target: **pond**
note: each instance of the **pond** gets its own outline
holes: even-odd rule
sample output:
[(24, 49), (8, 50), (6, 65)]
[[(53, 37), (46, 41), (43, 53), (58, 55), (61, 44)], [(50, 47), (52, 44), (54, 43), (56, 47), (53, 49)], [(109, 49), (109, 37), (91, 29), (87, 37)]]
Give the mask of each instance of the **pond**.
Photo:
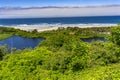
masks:
[(7, 39), (3, 40), (0, 41), (0, 45), (7, 45), (10, 49), (14, 48), (18, 49), (27, 48), (35, 48), (40, 42), (44, 40), (43, 38), (26, 38), (18, 36), (13, 36)]
[(82, 41), (90, 43), (94, 41), (99, 41), (108, 42), (108, 40), (106, 38), (102, 37), (95, 37), (91, 38), (81, 38)]

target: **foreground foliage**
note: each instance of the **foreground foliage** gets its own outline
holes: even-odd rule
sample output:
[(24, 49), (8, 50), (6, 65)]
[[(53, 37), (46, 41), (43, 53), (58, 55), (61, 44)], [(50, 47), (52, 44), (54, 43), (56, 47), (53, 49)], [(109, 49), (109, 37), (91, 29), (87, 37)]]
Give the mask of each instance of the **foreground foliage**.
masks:
[[(120, 64), (120, 55), (119, 38), (118, 36), (120, 32), (120, 30), (119, 26), (111, 29), (111, 35), (107, 34), (104, 34), (110, 32), (110, 30), (105, 28), (104, 30), (103, 28), (99, 29), (94, 28), (92, 29), (82, 29), (82, 30), (77, 28), (59, 29), (56, 31), (49, 31), (41, 33), (37, 33), (36, 30), (34, 31), (35, 35), (43, 36), (47, 39), (41, 43), (33, 50), (14, 51), (13, 54), (9, 54), (5, 51), (2, 51), (3, 47), (0, 48), (2, 56), (1, 58), (0, 65), (0, 80), (119, 80), (120, 78), (120, 72), (119, 68)], [(100, 36), (105, 37), (106, 35), (109, 36), (110, 41), (108, 42), (97, 41), (90, 43), (84, 42), (79, 39), (82, 37), (91, 37), (92, 34), (92, 37)], [(13, 34), (17, 34), (19, 33), (15, 33)]]
[[(72, 79), (79, 80), (100, 80), (98, 79), (107, 80), (111, 80), (116, 79), (114, 80), (120, 79), (120, 71), (119, 69), (120, 63), (114, 64), (112, 64), (117, 62), (113, 62), (114, 60), (113, 58), (116, 57), (118, 57), (113, 54), (109, 56), (107, 52), (105, 52), (106, 56), (101, 53), (102, 52), (103, 52), (102, 50), (99, 52), (98, 50), (98, 53), (93, 52), (93, 50), (91, 51), (93, 55), (88, 55), (87, 56), (88, 52), (84, 53), (86, 52), (82, 53), (85, 55), (82, 55), (74, 53), (65, 53), (67, 54), (59, 53), (54, 53), (49, 50), (45, 47), (41, 47), (43, 48), (38, 48), (30, 52), (27, 52), (19, 54), (6, 55), (0, 63), (0, 80), (55, 80), (74, 80)], [(103, 48), (98, 47), (100, 48), (98, 49), (103, 49)], [(107, 60), (109, 61), (106, 61)], [(93, 65), (90, 65), (91, 64)]]

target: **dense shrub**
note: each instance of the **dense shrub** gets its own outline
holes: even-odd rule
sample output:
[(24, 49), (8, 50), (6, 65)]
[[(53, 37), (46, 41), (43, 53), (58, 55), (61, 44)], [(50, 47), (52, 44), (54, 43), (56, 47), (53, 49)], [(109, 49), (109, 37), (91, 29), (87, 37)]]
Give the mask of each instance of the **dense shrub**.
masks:
[(47, 50), (47, 49), (43, 47), (44, 48), (41, 48), (34, 50), (31, 52), (27, 52), (23, 54), (17, 54), (11, 55), (13, 54), (9, 55), (8, 55), (5, 57), (4, 58), (1, 63), (0, 66), (1, 66), (0, 71), (0, 80), (23, 80), (29, 78), (32, 73), (32, 75), (36, 73), (33, 72), (38, 68), (40, 68), (40, 64), (41, 66), (45, 60), (51, 55), (51, 52)]
[(110, 37), (111, 41), (120, 46), (120, 26), (116, 27), (112, 27), (111, 30), (111, 39)]
[(2, 60), (3, 56), (5, 56), (8, 52), (9, 54), (8, 50), (8, 46), (6, 45), (2, 45), (4, 46), (0, 46), (0, 60)]
[(91, 45), (90, 50), (90, 54), (92, 62), (91, 65), (105, 65), (113, 63), (119, 62), (120, 58), (120, 48), (116, 45), (111, 42), (109, 42), (105, 43), (100, 41), (101, 42), (93, 42)]

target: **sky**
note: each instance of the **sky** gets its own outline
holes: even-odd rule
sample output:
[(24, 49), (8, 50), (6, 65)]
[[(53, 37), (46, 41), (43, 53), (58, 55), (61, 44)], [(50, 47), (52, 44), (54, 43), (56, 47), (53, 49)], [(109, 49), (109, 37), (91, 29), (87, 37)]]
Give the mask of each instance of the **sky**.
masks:
[(76, 8), (53, 8), (37, 9), (28, 9), (12, 10), (4, 10), (0, 11), (0, 18), (36, 18), (41, 17), (39, 18), (43, 17), (41, 18), (46, 17), (70, 17), (85, 16), (107, 16), (116, 15), (120, 15), (120, 6), (111, 6), (107, 7), (88, 7), (80, 8), (82, 7)]
[(6, 7), (4, 6), (11, 7), (30, 7), (41, 6), (39, 7), (44, 6), (85, 6), (100, 5), (107, 5), (120, 4), (120, 0), (0, 0), (0, 7)]
[[(0, 7), (36, 7), (53, 6), (58, 6), (60, 7), (65, 6), (69, 6), (69, 8), (65, 7), (66, 8), (53, 8), (37, 9), (26, 9), (22, 10), (24, 9), (16, 10), (17, 9), (11, 10), (2, 10), (1, 8), (0, 13), (0, 18), (24, 18), (41, 17), (69, 17), (73, 16), (71, 17), (77, 16), (75, 17), (80, 16), (105, 16), (116, 15), (120, 15), (120, 6), (100, 6), (101, 5), (120, 5), (120, 0), (0, 0)], [(76, 8), (72, 6), (95, 6), (93, 7), (86, 7), (80, 8), (82, 7)], [(97, 6), (98, 4), (99, 6)], [(73, 7), (70, 7), (71, 6)]]

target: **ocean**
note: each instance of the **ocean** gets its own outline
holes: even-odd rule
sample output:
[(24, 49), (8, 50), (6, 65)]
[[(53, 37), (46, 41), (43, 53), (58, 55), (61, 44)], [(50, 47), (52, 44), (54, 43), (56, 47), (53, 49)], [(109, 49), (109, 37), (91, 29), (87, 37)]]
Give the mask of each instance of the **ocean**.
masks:
[(8, 19), (0, 19), (0, 26), (32, 26), (32, 25), (36, 26), (34, 25), (38, 26), (42, 25), (43, 26), (56, 26), (60, 25), (58, 26), (64, 26), (62, 25), (68, 26), (72, 25), (73, 26), (78, 26), (76, 25), (81, 26), (82, 26), (86, 25), (84, 26), (91, 25), (113, 25), (113, 26), (118, 24), (120, 21), (120, 16), (93, 16), (89, 17), (67, 17), (51, 18), (24, 18)]

